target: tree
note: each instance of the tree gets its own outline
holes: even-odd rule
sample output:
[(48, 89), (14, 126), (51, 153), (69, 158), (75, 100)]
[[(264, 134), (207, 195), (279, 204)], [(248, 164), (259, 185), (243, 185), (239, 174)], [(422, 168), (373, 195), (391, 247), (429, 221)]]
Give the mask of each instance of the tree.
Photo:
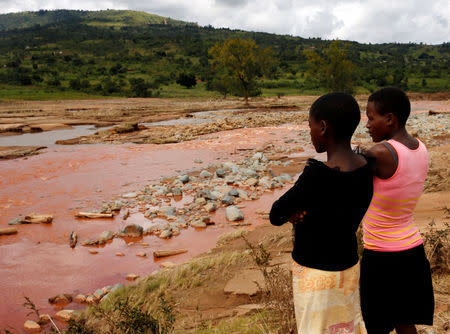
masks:
[(214, 69), (222, 79), (215, 79), (223, 82), (219, 85), (223, 87), (225, 82), (228, 86), (233, 79), (236, 93), (245, 98), (246, 103), (248, 103), (248, 97), (254, 95), (260, 94), (256, 78), (268, 74), (273, 70), (273, 66), (275, 62), (272, 48), (260, 49), (254, 41), (250, 39), (245, 40), (238, 38), (226, 40), (224, 43), (217, 43), (208, 51), (212, 59), (212, 64)]
[(142, 78), (131, 78), (128, 80), (130, 84), (130, 89), (133, 96), (138, 97), (151, 97), (152, 95), (152, 91), (148, 89), (153, 88), (153, 85)]
[(355, 71), (355, 66), (347, 57), (347, 48), (345, 45), (341, 48), (341, 41), (334, 41), (323, 51), (323, 55), (311, 50), (305, 50), (304, 53), (307, 58), (308, 71), (307, 72), (309, 76), (317, 76), (322, 84), (332, 91), (337, 91), (351, 93), (353, 92), (353, 74)]
[(189, 89), (190, 88), (196, 85), (196, 79), (194, 74), (191, 74), (181, 73), (178, 77), (176, 81), (177, 84), (184, 86)]

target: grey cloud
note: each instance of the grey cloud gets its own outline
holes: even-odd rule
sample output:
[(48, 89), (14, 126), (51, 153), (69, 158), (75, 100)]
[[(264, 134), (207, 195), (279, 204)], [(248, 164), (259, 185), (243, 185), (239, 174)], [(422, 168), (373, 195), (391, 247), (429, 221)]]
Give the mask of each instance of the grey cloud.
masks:
[(229, 7), (242, 7), (248, 4), (248, 0), (216, 0), (215, 3), (221, 5)]
[(404, 1), (382, 0), (221, 0), (156, 0), (149, 1), (137, 0), (78, 0), (76, 3), (70, 0), (0, 0), (0, 12), (28, 10), (67, 8), (72, 9), (125, 9), (140, 10), (177, 19), (218, 27), (296, 35), (304, 37), (336, 38), (376, 43), (381, 42), (410, 42), (441, 43), (448, 40), (448, 20), (450, 16), (450, 6), (447, 0), (414, 0)]

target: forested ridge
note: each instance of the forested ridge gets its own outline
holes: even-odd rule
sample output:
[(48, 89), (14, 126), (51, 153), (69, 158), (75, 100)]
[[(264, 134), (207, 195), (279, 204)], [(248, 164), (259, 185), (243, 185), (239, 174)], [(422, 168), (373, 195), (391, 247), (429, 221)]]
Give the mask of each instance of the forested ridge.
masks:
[[(42, 10), (37, 12), (26, 12), (0, 15), (0, 81), (4, 90), (27, 86), (36, 88), (75, 91), (96, 95), (139, 96), (178, 96), (186, 91), (193, 95), (211, 94), (214, 72), (211, 67), (211, 56), (208, 51), (215, 45), (234, 38), (254, 40), (259, 48), (272, 48), (275, 60), (270, 71), (257, 77), (261, 94), (283, 95), (320, 93), (328, 89), (323, 79), (312, 76), (307, 53), (326, 58), (327, 52), (333, 42), (316, 38), (309, 38), (199, 26), (195, 23), (184, 22), (142, 12), (110, 10), (92, 12), (64, 10), (48, 11)], [(450, 43), (432, 45), (408, 43), (365, 44), (349, 41), (342, 41), (341, 46), (345, 52), (345, 56), (354, 66), (351, 74), (354, 92), (370, 92), (380, 87), (394, 85), (410, 91), (449, 91)], [(180, 81), (182, 75), (194, 76), (198, 84), (193, 88), (185, 88)]]

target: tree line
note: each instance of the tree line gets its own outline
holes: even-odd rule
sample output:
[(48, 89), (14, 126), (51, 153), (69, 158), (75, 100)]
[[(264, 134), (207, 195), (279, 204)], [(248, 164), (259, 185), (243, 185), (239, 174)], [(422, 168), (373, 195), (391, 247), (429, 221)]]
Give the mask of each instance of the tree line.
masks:
[(267, 91), (275, 91), (281, 94), (285, 91), (297, 94), (337, 90), (352, 92), (368, 92), (387, 85), (395, 85), (407, 90), (426, 91), (449, 90), (449, 42), (439, 45), (407, 44), (363, 44), (352, 42), (322, 40), (208, 27), (200, 27), (194, 24), (176, 25), (150, 24), (143, 27), (129, 26), (107, 27), (83, 24), (74, 19), (68, 22), (60, 22), (0, 32), (0, 83), (14, 85), (30, 85), (80, 91), (95, 94), (126, 96), (158, 96), (162, 88), (175, 85), (189, 89), (195, 88), (199, 82), (204, 89), (219, 92), (223, 95), (254, 96)]

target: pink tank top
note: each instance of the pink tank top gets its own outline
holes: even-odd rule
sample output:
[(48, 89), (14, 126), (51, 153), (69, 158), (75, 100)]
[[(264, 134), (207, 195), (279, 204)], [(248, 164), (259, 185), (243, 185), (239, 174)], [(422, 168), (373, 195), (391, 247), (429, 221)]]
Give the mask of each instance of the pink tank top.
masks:
[(393, 139), (386, 141), (396, 150), (398, 158), (398, 165), (394, 175), (387, 179), (380, 179), (374, 175), (374, 192), (372, 200), (363, 220), (363, 234), (364, 248), (377, 251), (395, 252), (410, 249), (423, 243), (420, 233), (413, 221), (413, 211), (422, 192), (428, 169), (428, 156), (426, 146), (419, 140), (419, 148), (412, 150)]

